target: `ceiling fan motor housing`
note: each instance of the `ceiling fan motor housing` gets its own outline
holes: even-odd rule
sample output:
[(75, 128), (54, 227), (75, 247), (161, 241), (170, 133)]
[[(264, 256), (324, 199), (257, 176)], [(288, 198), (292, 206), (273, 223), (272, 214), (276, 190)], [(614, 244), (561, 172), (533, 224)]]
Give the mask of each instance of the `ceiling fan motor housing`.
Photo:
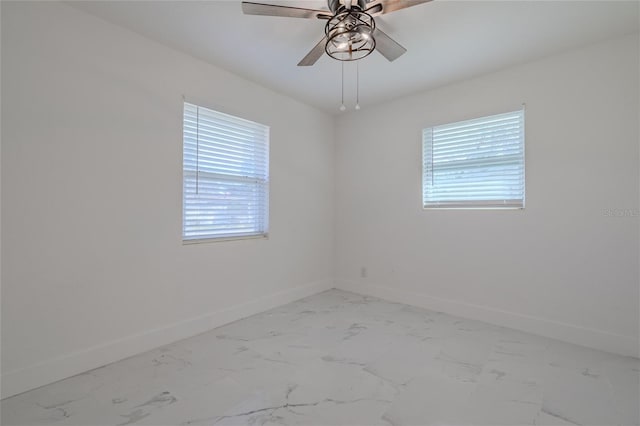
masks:
[[(346, 0), (328, 0), (328, 6), (329, 10), (335, 14), (342, 7), (344, 7), (344, 1)], [(355, 0), (350, 3), (352, 3), (352, 7), (357, 7), (361, 10), (365, 10), (366, 8), (367, 0)]]

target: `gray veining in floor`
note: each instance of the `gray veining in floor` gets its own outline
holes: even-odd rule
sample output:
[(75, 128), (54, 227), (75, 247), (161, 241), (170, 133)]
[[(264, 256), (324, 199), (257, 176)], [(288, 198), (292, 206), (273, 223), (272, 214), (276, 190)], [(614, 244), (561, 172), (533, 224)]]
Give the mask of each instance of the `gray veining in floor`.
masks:
[(237, 425), (467, 425), (639, 425), (639, 401), (640, 361), (482, 323), (336, 290), (331, 290), (190, 338), (2, 401), (2, 425)]

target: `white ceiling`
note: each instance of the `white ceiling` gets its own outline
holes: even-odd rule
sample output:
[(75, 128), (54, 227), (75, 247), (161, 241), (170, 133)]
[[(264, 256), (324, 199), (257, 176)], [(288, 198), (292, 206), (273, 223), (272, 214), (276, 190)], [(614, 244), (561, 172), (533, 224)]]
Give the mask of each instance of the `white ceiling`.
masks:
[[(376, 24), (409, 51), (391, 64), (377, 52), (360, 61), (360, 95), (362, 107), (394, 98), (533, 60), (576, 47), (636, 32), (639, 28), (639, 1), (464, 1), (436, 0), (376, 18)], [(335, 114), (340, 104), (340, 63), (325, 55), (312, 67), (296, 67), (297, 63), (323, 37), (324, 21), (302, 19), (243, 15), (239, 0), (215, 1), (90, 1), (70, 1), (72, 6), (122, 26), (277, 91)], [(352, 108), (355, 98), (355, 63), (346, 63), (345, 68), (345, 103)], [(323, 0), (255, 0), (259, 2), (322, 9), (327, 8)]]

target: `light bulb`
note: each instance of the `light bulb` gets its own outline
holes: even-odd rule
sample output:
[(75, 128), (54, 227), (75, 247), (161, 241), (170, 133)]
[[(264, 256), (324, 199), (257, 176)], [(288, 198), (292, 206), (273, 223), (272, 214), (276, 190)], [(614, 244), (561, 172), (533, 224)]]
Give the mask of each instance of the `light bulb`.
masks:
[(343, 104), (342, 104), (339, 109), (341, 110), (339, 111), (344, 111), (346, 110), (346, 106)]
[(360, 103), (356, 104), (355, 109), (356, 110), (360, 110), (361, 108), (359, 104)]

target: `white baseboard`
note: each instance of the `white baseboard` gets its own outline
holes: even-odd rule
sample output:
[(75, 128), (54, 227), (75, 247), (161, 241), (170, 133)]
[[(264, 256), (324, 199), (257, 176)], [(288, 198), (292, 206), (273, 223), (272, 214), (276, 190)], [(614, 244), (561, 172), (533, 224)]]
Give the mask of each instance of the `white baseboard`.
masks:
[(259, 298), (221, 310), (135, 335), (130, 336), (72, 353), (31, 366), (3, 374), (1, 380), (1, 395), (2, 399), (108, 364), (183, 339), (202, 333), (223, 325), (291, 302), (333, 288), (334, 284), (332, 280), (322, 280)]
[(574, 325), (506, 311), (499, 310), (489, 307), (470, 304), (459, 301), (434, 297), (373, 284), (346, 280), (336, 280), (336, 288), (357, 293), (376, 297), (394, 302), (402, 303), (418, 307), (515, 329), (596, 349), (627, 356), (640, 357), (638, 337), (618, 335), (600, 330), (590, 329)]

